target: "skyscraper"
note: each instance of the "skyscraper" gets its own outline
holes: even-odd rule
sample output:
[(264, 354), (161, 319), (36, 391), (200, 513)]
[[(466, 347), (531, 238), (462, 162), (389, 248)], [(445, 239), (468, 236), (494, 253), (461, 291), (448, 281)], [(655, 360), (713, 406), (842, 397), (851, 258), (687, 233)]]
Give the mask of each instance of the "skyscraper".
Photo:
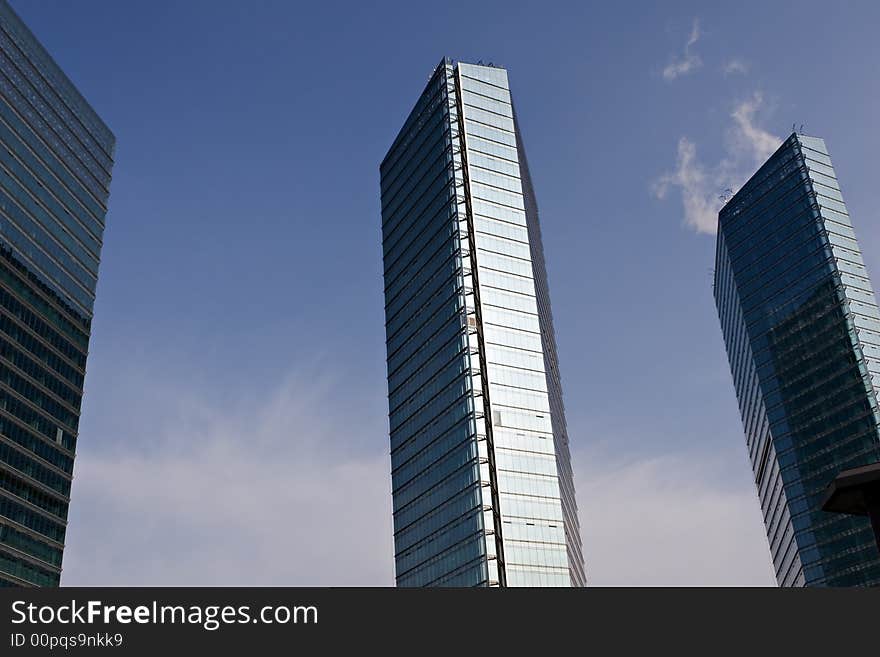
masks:
[(577, 586), (586, 584), (556, 351), (536, 203), (504, 68), (441, 61), (380, 166), (396, 578), (398, 586)]
[(825, 144), (821, 139), (793, 133), (719, 213), (714, 292), (778, 583), (782, 586), (855, 586), (880, 584), (880, 560), (868, 518), (828, 514), (821, 509), (824, 490), (840, 470), (880, 460), (880, 416), (876, 393), (880, 380), (880, 313)]
[(5, 1), (0, 0), (0, 586), (54, 586), (59, 584), (89, 336), (114, 151), (114, 136)]

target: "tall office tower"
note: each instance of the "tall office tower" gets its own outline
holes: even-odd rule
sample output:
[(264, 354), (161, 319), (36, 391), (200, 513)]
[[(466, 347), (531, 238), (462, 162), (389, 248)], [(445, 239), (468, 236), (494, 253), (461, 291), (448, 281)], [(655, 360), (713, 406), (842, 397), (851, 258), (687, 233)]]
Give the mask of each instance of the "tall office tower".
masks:
[(0, 586), (55, 586), (59, 583), (90, 327), (114, 150), (113, 135), (5, 1), (0, 0)]
[(536, 204), (504, 69), (442, 60), (380, 166), (396, 576), (398, 586), (583, 586), (585, 577), (555, 343)]
[(868, 518), (828, 514), (821, 509), (824, 490), (840, 470), (880, 460), (880, 420), (876, 392), (880, 379), (880, 314), (824, 141), (793, 133), (720, 212), (717, 242), (714, 293), (745, 431), (745, 435), (777, 577), (780, 586), (852, 586), (880, 584), (880, 560)]

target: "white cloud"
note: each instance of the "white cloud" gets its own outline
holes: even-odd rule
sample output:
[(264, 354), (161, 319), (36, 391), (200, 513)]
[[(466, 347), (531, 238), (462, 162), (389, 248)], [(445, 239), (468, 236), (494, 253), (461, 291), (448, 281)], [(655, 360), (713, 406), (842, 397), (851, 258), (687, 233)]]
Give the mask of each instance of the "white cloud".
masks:
[(727, 61), (722, 68), (724, 75), (740, 74), (745, 75), (749, 72), (749, 65), (743, 60), (739, 58), (734, 58)]
[(692, 51), (692, 47), (698, 42), (701, 34), (699, 20), (695, 18), (692, 25), (692, 28), (685, 46), (683, 53), (680, 57), (673, 57), (662, 72), (663, 78), (670, 81), (692, 72), (701, 67), (702, 61), (699, 55)]
[(776, 586), (767, 540), (756, 494), (750, 481), (730, 483), (725, 464), (691, 454), (674, 454), (646, 460), (620, 461), (587, 452), (576, 455), (575, 472), (589, 581), (591, 585), (657, 585)]
[[(77, 463), (63, 580), (64, 585), (393, 585), (390, 484), (386, 428), (354, 421), (338, 411), (346, 395), (341, 383), (302, 372), (265, 395), (262, 403), (214, 403), (167, 386), (145, 391), (135, 380), (113, 398), (115, 414), (133, 419), (124, 438), (110, 449), (97, 436), (85, 434)], [(645, 585), (772, 584), (767, 547), (754, 492), (749, 481), (727, 485), (720, 466), (692, 453), (626, 462), (594, 450), (576, 452), (574, 465), (589, 575), (591, 584)], [(359, 455), (351, 447), (365, 431), (372, 435), (375, 447)]]
[[(180, 390), (150, 390), (143, 395), (135, 382), (125, 394), (115, 396), (115, 415), (144, 418), (147, 403), (153, 422), (133, 423), (114, 449), (98, 446), (107, 436), (84, 435), (77, 461), (62, 584), (68, 585), (393, 585), (393, 568), (389, 464), (383, 426), (368, 426), (339, 412), (345, 404), (331, 382), (301, 372), (258, 403), (220, 404), (193, 397)], [(371, 432), (379, 448), (369, 454), (356, 454), (351, 445), (362, 443), (362, 433)]]
[(761, 163), (773, 153), (779, 146), (781, 142), (780, 138), (757, 126), (755, 119), (756, 114), (763, 104), (763, 95), (756, 91), (752, 97), (743, 101), (736, 106), (731, 114), (735, 124), (728, 132), (728, 138), (733, 142), (729, 150), (734, 156), (744, 154), (747, 158), (751, 157), (752, 162), (756, 164)]
[(660, 176), (651, 186), (654, 195), (661, 200), (667, 198), (670, 188), (677, 187), (681, 192), (685, 225), (699, 233), (714, 234), (717, 229), (717, 214), (723, 204), (722, 196), (729, 190), (735, 192), (752, 174), (757, 167), (778, 148), (782, 140), (756, 124), (756, 116), (763, 106), (763, 96), (756, 92), (750, 97), (735, 105), (730, 114), (732, 122), (726, 129), (724, 144), (724, 155), (715, 165), (707, 166), (698, 159), (696, 144), (686, 137), (679, 138), (675, 169)]
[(685, 224), (700, 233), (714, 233), (716, 229), (718, 204), (714, 198), (717, 174), (710, 173), (698, 159), (696, 145), (686, 137), (681, 137), (678, 142), (676, 166), (675, 170), (660, 177), (652, 186), (657, 199), (666, 199), (670, 187), (679, 187), (681, 191)]

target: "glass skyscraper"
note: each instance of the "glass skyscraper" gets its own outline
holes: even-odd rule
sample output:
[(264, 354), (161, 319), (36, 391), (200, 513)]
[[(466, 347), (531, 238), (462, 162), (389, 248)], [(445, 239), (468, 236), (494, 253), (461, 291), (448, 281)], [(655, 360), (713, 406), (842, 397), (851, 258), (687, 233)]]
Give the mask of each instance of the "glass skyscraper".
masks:
[(876, 393), (880, 380), (880, 314), (824, 140), (793, 133), (719, 213), (714, 292), (778, 583), (782, 586), (864, 586), (880, 584), (880, 559), (868, 518), (825, 513), (821, 509), (824, 491), (840, 470), (880, 461), (880, 416)]
[(397, 586), (581, 586), (585, 577), (568, 442), (537, 209), (505, 69), (495, 67), (441, 61), (380, 166), (395, 556)]
[(114, 136), (5, 1), (0, 0), (0, 586), (54, 586), (59, 584), (89, 336), (114, 151)]

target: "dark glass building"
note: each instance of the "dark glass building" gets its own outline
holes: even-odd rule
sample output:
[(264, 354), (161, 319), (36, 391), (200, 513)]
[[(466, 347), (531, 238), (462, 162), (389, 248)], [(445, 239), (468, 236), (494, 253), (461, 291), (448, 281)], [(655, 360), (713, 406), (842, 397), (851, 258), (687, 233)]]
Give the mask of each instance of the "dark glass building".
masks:
[(876, 393), (880, 380), (880, 313), (824, 141), (793, 133), (719, 213), (714, 292), (778, 583), (782, 586), (864, 586), (880, 584), (880, 559), (868, 519), (822, 512), (823, 492), (840, 470), (880, 461), (880, 416)]
[(5, 1), (0, 0), (0, 586), (55, 586), (59, 584), (90, 329), (114, 149), (114, 136)]
[(577, 586), (586, 584), (567, 435), (537, 209), (505, 69), (457, 62), (442, 60), (380, 166), (396, 578), (399, 586)]

